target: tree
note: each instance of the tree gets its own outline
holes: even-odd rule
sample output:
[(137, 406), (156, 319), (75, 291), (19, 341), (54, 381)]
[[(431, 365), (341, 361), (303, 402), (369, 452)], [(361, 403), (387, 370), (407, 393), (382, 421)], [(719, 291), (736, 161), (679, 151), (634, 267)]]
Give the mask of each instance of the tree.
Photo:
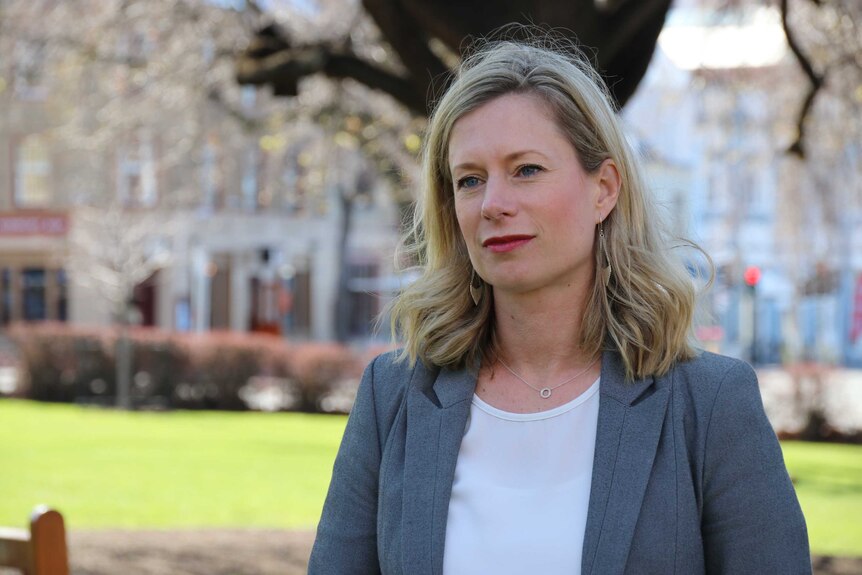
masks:
[[(360, 6), (336, 0), (321, 3), (324, 18), (340, 10), (343, 23), (345, 10), (356, 21), (369, 17), (377, 27), (377, 41), (395, 53), (395, 62), (382, 62), (378, 56), (356, 45), (354, 28), (347, 26), (328, 26), (332, 33), (302, 32), (310, 21), (294, 15), (280, 20), (265, 12), (256, 0), (245, 0), (248, 7), (267, 21), (237, 59), (237, 77), (240, 83), (272, 86), (275, 95), (296, 96), (301, 79), (319, 73), (337, 79), (349, 78), (391, 95), (415, 114), (427, 115), (439, 82), (465, 49), (469, 49), (471, 37), (480, 37), (511, 22), (544, 24), (568, 32), (587, 49), (594, 51), (597, 66), (606, 79), (619, 105), (623, 106), (635, 90), (648, 65), (672, 0), (573, 0), (568, 2), (512, 0), (490, 3), (477, 0), (454, 2), (447, 0), (363, 0)], [(862, 30), (862, 4), (856, 0), (770, 0), (769, 4), (780, 6), (784, 31), (791, 50), (808, 85), (798, 109), (796, 120), (797, 136), (787, 149), (793, 154), (805, 158), (808, 123), (816, 122), (815, 103), (822, 92), (831, 92), (858, 113), (862, 98)], [(750, 5), (749, 0), (701, 0), (705, 7), (719, 10)]]
[(66, 263), (68, 268), (77, 272), (75, 280), (92, 289), (110, 303), (114, 323), (120, 328), (116, 346), (116, 370), (117, 406), (125, 408), (131, 407), (131, 387), (132, 357), (131, 342), (128, 337), (128, 326), (138, 323), (133, 315), (135, 310), (134, 289), (170, 263), (172, 253), (171, 246), (178, 219), (170, 213), (162, 210), (134, 211), (112, 204), (106, 208), (80, 207), (75, 212), (75, 224), (70, 242), (70, 248)]
[(338, 285), (335, 306), (336, 313), (335, 334), (339, 342), (349, 338), (350, 301), (348, 244), (354, 229), (353, 219), (358, 206), (367, 206), (379, 201), (374, 191), (383, 191), (395, 205), (402, 220), (411, 201), (418, 167), (415, 155), (419, 145), (419, 133), (425, 120), (412, 117), (402, 106), (394, 105), (390, 98), (351, 81), (337, 85), (322, 79), (307, 84), (299, 103), (301, 110), (285, 129), (285, 138), (295, 143), (280, 152), (282, 159), (275, 162), (297, 165), (295, 186), (304, 194), (316, 189), (318, 194), (330, 197), (337, 205), (340, 219), (338, 230)]
[(858, 125), (860, 108), (862, 104), (862, 14), (862, 4), (856, 0), (780, 0), (782, 24), (789, 46), (808, 83), (808, 88), (797, 116), (797, 136), (789, 148), (790, 152), (802, 158), (806, 156), (806, 135), (809, 121), (814, 120), (816, 99), (823, 92), (830, 92), (850, 108), (850, 122)]
[[(366, 203), (371, 188), (387, 188), (397, 203), (407, 203), (421, 123), (387, 97), (349, 81), (336, 84), (320, 79), (307, 81), (303, 98), (274, 100), (260, 90), (235, 84), (232, 57), (246, 42), (258, 17), (238, 4), (208, 0), (41, 0), (37, 2), (14, 0), (3, 7), (4, 38), (9, 42), (30, 42), (43, 48), (41, 66), (51, 77), (45, 130), (75, 159), (64, 167), (62, 196), (57, 207), (71, 209), (77, 232), (70, 239), (66, 266), (74, 282), (92, 289), (109, 303), (117, 326), (125, 326), (135, 285), (167, 261), (164, 250), (153, 260), (151, 246), (173, 248), (166, 224), (187, 229), (216, 210), (249, 212), (272, 211), (313, 218), (329, 210), (342, 216), (340, 246), (341, 291), (332, 308), (342, 309), (347, 296), (344, 254), (354, 206)], [(332, 21), (351, 25), (349, 13), (339, 10)], [(247, 191), (244, 176), (251, 166), (255, 189)], [(359, 49), (380, 50), (357, 35)], [(178, 233), (177, 248), (184, 249), (183, 233)]]
[[(485, 35), (512, 22), (545, 24), (572, 34), (573, 39), (595, 53), (597, 67), (606, 79), (617, 102), (622, 106), (634, 92), (649, 63), (671, 0), (571, 0), (567, 2), (515, 0), (499, 2), (432, 0), (363, 0), (362, 7), (379, 30), (379, 39), (397, 55), (397, 61), (393, 63), (363, 53), (350, 28), (341, 31), (343, 35), (327, 34), (310, 38), (288, 21), (264, 25), (237, 60), (237, 77), (240, 83), (272, 86), (275, 95), (294, 96), (298, 94), (300, 81), (317, 73), (338, 79), (349, 78), (390, 95), (416, 114), (427, 115), (436, 86), (464, 50), (469, 48), (469, 38)], [(261, 15), (266, 14), (254, 0), (246, 0), (247, 4)], [(364, 16), (357, 11), (354, 17), (359, 20)], [(337, 2), (323, 2), (327, 8)]]
[(63, 181), (51, 207), (67, 208), (74, 218), (64, 265), (75, 283), (86, 287), (108, 304), (112, 321), (121, 330), (117, 343), (117, 401), (121, 407), (129, 407), (131, 370), (129, 343), (125, 334), (134, 311), (134, 288), (171, 261), (173, 233), (181, 219), (208, 203), (202, 171), (209, 138), (220, 137), (226, 157), (241, 157), (251, 139), (256, 144), (268, 110), (243, 108), (240, 88), (232, 81), (232, 58), (245, 34), (241, 14), (214, 6), (203, 0), (98, 0), (40, 1), (15, 0), (4, 4), (2, 15), (3, 39), (20, 52), (32, 54), (31, 67), (46, 83), (39, 110), (45, 117), (42, 127), (57, 145), (57, 155), (68, 159), (62, 163)]

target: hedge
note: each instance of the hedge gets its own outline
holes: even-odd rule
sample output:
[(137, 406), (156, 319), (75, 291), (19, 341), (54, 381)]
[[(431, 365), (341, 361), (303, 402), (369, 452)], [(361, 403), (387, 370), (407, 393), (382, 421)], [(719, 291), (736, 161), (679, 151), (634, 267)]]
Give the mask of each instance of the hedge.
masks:
[[(334, 343), (293, 343), (273, 335), (229, 332), (209, 332), (198, 334), (177, 333), (145, 328), (131, 328), (126, 333), (132, 349), (132, 400), (134, 406), (191, 409), (245, 410), (250, 408), (310, 411), (348, 411), (364, 365), (371, 356)], [(113, 328), (86, 328), (57, 323), (13, 324), (5, 333), (18, 349), (19, 383), (16, 395), (45, 401), (113, 404), (116, 396), (116, 350), (121, 331)]]

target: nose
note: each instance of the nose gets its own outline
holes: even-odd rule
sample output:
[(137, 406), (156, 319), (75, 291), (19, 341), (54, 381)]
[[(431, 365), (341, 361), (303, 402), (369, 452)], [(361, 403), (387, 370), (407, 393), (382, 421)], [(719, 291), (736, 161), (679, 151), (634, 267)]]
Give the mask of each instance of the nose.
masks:
[(495, 178), (489, 177), (485, 185), (481, 214), (485, 219), (494, 220), (498, 219), (504, 216), (513, 216), (517, 211), (517, 207), (513, 191), (505, 178), (497, 177)]

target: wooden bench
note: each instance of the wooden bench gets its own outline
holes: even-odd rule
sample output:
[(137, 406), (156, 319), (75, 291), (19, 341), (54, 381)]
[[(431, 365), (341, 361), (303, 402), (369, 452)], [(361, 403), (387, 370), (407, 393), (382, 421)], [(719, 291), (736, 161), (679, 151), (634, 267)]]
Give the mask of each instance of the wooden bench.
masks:
[(0, 567), (10, 567), (20, 570), (26, 575), (69, 575), (68, 557), (64, 521), (61, 514), (44, 506), (39, 506), (31, 513), (30, 530), (23, 529), (0, 527)]

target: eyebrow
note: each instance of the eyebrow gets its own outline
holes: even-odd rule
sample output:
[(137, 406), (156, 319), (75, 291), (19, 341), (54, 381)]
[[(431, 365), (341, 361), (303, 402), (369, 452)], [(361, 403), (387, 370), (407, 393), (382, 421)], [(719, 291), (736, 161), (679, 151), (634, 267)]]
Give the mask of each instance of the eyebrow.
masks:
[[(521, 150), (510, 153), (503, 158), (505, 162), (509, 162), (530, 154), (535, 154), (547, 159), (547, 156), (546, 156), (537, 150), (527, 149), (529, 150)], [(464, 162), (451, 167), (451, 172), (461, 169), (466, 169), (478, 167), (478, 164), (471, 162)]]

